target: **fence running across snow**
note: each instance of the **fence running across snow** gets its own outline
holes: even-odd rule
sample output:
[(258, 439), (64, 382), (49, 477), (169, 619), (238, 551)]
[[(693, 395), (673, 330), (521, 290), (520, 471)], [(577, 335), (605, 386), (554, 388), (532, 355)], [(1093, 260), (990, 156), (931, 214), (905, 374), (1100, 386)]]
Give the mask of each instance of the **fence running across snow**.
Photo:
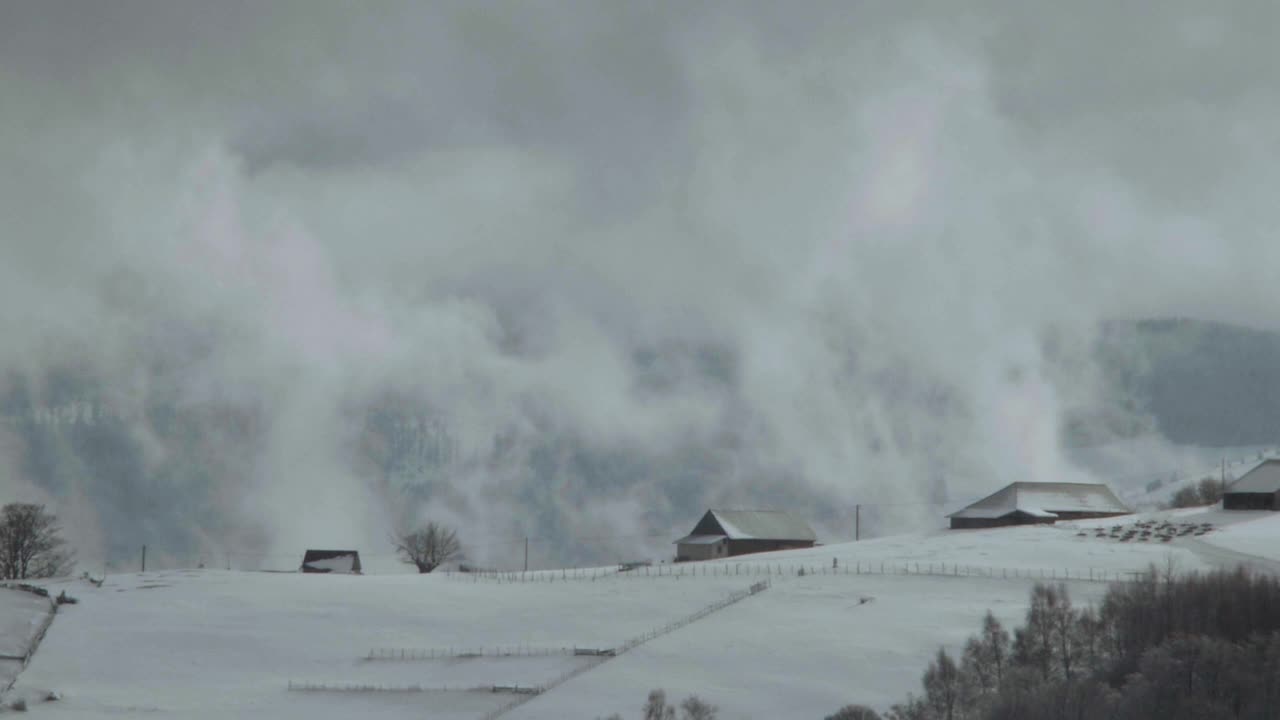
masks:
[(645, 566), (624, 572), (611, 568), (583, 568), (548, 571), (521, 571), (445, 572), (447, 577), (457, 580), (502, 583), (542, 583), (591, 581), (619, 578), (637, 579), (719, 577), (773, 577), (815, 575), (911, 575), (945, 577), (971, 577), (993, 579), (1025, 579), (1079, 582), (1130, 582), (1148, 573), (1144, 570), (1115, 570), (1088, 568), (1010, 568), (931, 562), (867, 562), (838, 559), (837, 565), (788, 562), (763, 563), (759, 562), (726, 563), (716, 562)]
[(679, 629), (771, 587), (770, 580), (764, 579), (743, 590), (737, 591), (689, 615), (630, 639), (616, 648), (499, 646), (470, 649), (442, 648), (437, 649), (375, 648), (363, 659), (367, 661), (408, 661), (492, 657), (534, 657), (562, 655), (586, 658), (583, 663), (543, 684), (535, 686), (493, 685), (462, 687), (407, 685), (343, 684), (288, 681), (287, 690), (297, 692), (385, 693), (486, 692), (509, 694), (517, 697), (484, 715), (484, 720), (493, 720), (535, 697), (556, 687), (617, 656), (656, 638)]
[(536, 697), (598, 666), (603, 663), (644, 643), (688, 625), (715, 612), (768, 589), (771, 584), (767, 579), (756, 583), (744, 590), (735, 592), (728, 596), (683, 618), (628, 640), (614, 650), (593, 651), (590, 661), (565, 673), (538, 687), (536, 692), (525, 696), (519, 697), (484, 715), (482, 720), (494, 720)]
[(493, 693), (523, 695), (533, 695), (539, 693), (541, 688), (510, 685), (459, 686), (386, 685), (374, 684), (300, 682), (288, 681), (287, 690), (293, 692), (342, 693), (437, 693), (460, 692)]
[(423, 661), (439, 659), (463, 659), (472, 658), (569, 656), (595, 654), (599, 651), (573, 647), (538, 647), (516, 646), (497, 646), (495, 647), (460, 648), (373, 648), (364, 659), (368, 661)]

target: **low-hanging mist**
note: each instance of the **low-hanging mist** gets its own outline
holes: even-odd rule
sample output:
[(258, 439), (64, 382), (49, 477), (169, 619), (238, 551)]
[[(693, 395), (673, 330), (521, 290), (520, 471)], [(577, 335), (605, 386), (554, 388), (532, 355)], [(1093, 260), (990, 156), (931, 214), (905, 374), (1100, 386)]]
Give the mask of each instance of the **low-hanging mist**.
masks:
[(511, 567), (532, 535), (536, 563), (614, 560), (658, 553), (708, 505), (794, 507), (832, 538), (850, 535), (854, 503), (873, 506), (871, 532), (929, 524), (943, 506), (1009, 481), (1086, 478), (1062, 456), (1066, 417), (1145, 418), (1099, 363), (1095, 347), (1105, 320), (1181, 314), (1272, 327), (1280, 244), (1271, 241), (1280, 102), (1269, 74), (1277, 55), (1263, 29), (1276, 10), (1164, 5), (1158, 18), (1102, 4), (968, 7), (870, 5), (505, 3), (245, 4), (51, 2), (0, 9), (0, 415), (0, 498), (50, 502), (88, 562), (126, 557), (145, 542), (175, 562), (234, 553), (271, 565), (307, 546), (349, 546), (388, 555), (391, 529), (431, 518), (455, 525), (474, 562)]

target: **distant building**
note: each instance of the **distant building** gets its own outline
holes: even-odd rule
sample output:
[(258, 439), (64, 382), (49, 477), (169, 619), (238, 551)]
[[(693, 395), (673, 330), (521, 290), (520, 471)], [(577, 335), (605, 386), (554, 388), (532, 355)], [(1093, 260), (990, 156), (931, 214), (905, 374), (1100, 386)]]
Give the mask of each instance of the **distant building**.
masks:
[(1228, 486), (1223, 493), (1223, 508), (1229, 510), (1265, 510), (1280, 511), (1280, 459), (1273, 458), (1265, 460)]
[(360, 574), (362, 569), (358, 552), (351, 550), (306, 550), (299, 572), (310, 573)]
[(713, 510), (707, 511), (688, 536), (677, 540), (677, 561), (704, 560), (778, 550), (814, 547), (816, 535), (806, 522), (786, 512), (767, 510)]
[(1050, 523), (1061, 520), (1107, 517), (1132, 513), (1104, 484), (1080, 483), (1059, 483), (1015, 482), (949, 516), (952, 529), (984, 528), (1002, 526)]

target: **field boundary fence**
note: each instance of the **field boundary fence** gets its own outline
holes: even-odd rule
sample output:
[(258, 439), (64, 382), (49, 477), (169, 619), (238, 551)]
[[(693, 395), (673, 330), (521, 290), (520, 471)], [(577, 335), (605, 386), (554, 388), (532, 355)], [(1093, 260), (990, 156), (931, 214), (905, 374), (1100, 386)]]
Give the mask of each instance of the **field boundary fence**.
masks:
[(875, 576), (901, 575), (978, 578), (997, 580), (1037, 580), (1071, 582), (1131, 582), (1148, 574), (1147, 570), (1123, 570), (1096, 568), (1005, 567), (979, 566), (940, 562), (889, 562), (836, 559), (833, 564), (792, 562), (688, 563), (644, 566), (623, 572), (612, 568), (569, 568), (552, 571), (525, 571), (445, 572), (446, 577), (456, 580), (477, 582), (514, 583), (591, 582), (607, 579), (683, 579), (727, 577), (751, 577), (778, 578), (810, 575)]
[(443, 693), (464, 692), (521, 695), (535, 695), (541, 691), (538, 686), (501, 685), (455, 686), (392, 685), (361, 683), (342, 683), (302, 682), (290, 680), (287, 684), (287, 690), (291, 692), (342, 693)]
[(395, 662), (424, 661), (443, 659), (461, 659), (484, 658), (568, 656), (590, 654), (595, 653), (585, 648), (571, 647), (490, 646), (470, 648), (373, 648), (363, 659), (367, 661), (391, 661)]
[(615, 649), (605, 650), (593, 650), (588, 653), (574, 653), (592, 655), (591, 660), (560, 675), (538, 688), (537, 692), (527, 696), (517, 698), (482, 716), (482, 720), (495, 720), (537, 696), (553, 689), (615, 657), (631, 650), (645, 643), (684, 627), (707, 616), (766, 590), (772, 585), (768, 579), (756, 582), (746, 589), (735, 592), (687, 616), (627, 640)]
[(690, 615), (631, 639), (617, 649), (619, 655), (656, 638), (682, 628), (711, 614), (732, 605), (766, 590), (771, 586), (771, 581), (767, 579), (753, 584), (749, 588), (734, 593)]

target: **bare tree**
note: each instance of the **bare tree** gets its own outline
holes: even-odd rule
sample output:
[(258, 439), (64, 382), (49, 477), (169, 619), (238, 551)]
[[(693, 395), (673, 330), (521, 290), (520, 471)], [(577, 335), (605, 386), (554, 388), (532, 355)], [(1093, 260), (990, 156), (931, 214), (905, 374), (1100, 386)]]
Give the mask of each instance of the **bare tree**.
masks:
[(400, 535), (394, 541), (402, 562), (416, 566), (420, 573), (430, 573), (440, 565), (462, 557), (461, 547), (455, 531), (430, 521), (425, 527)]
[(667, 705), (665, 692), (660, 689), (655, 689), (650, 692), (643, 708), (643, 714), (644, 720), (675, 720), (676, 707)]
[(943, 649), (939, 649), (934, 662), (926, 670), (923, 681), (925, 692), (925, 702), (933, 717), (939, 720), (955, 720), (959, 717), (963, 717), (962, 692), (962, 678), (958, 667), (951, 657)]
[(72, 555), (64, 548), (65, 542), (60, 536), (61, 529), (55, 515), (46, 511), (43, 505), (24, 503), (9, 503), (0, 510), (0, 579), (19, 579), (53, 577), (70, 570)]
[(716, 720), (717, 716), (718, 708), (703, 701), (695, 695), (691, 695), (684, 700), (681, 704), (682, 714), (682, 720)]

